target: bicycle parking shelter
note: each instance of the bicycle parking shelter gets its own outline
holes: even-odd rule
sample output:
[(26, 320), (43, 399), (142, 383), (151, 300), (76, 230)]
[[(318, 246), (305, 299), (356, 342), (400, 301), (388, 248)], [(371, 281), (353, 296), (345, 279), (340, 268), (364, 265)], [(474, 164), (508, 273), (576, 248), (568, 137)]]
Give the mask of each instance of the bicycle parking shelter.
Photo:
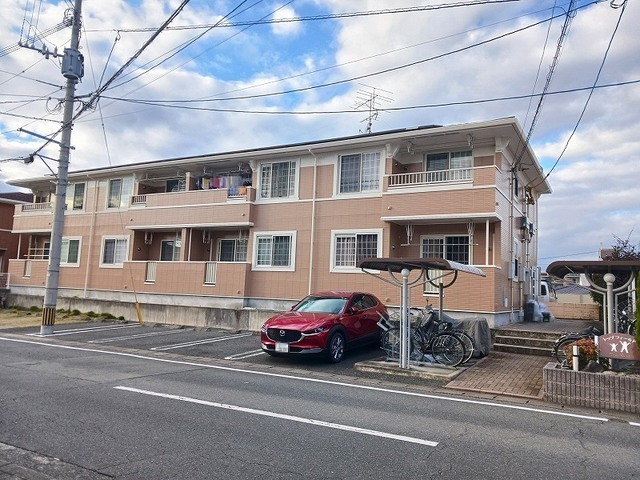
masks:
[[(605, 334), (616, 332), (614, 308), (615, 301), (614, 297), (628, 290), (640, 272), (640, 260), (611, 260), (581, 261), (575, 260), (573, 261), (554, 261), (546, 269), (547, 273), (556, 277), (562, 279), (568, 274), (584, 274), (592, 290), (603, 294), (604, 302)], [(604, 288), (596, 283), (593, 275), (602, 275), (606, 284)], [(622, 286), (614, 287), (614, 280), (627, 279)]]
[[(443, 318), (443, 290), (454, 284), (459, 272), (463, 272), (484, 277), (485, 273), (480, 269), (471, 265), (467, 265), (437, 257), (428, 258), (365, 258), (357, 264), (364, 272), (375, 276), (388, 283), (398, 286), (401, 290), (400, 307), (401, 319), (400, 326), (401, 346), (399, 368), (409, 369), (410, 346), (409, 335), (410, 326), (409, 321), (409, 292), (411, 287), (428, 282), (439, 289), (439, 318)], [(429, 270), (439, 270), (440, 274), (432, 279), (429, 274)], [(389, 275), (389, 280), (372, 271), (382, 272), (386, 271)], [(413, 271), (419, 271), (418, 276), (409, 282), (409, 277)], [(397, 278), (396, 274), (400, 274), (401, 278)]]

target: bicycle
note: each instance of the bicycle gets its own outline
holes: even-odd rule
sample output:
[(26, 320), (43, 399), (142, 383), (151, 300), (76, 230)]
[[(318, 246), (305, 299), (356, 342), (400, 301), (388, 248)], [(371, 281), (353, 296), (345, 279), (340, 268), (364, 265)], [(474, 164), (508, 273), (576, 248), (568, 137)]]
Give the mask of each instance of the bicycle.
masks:
[[(440, 331), (438, 322), (434, 321), (433, 311), (427, 316), (419, 309), (410, 309), (410, 315), (416, 318), (416, 326), (410, 328), (410, 360), (417, 362), (422, 362), (426, 360), (432, 363), (436, 362), (448, 366), (458, 366), (466, 359), (466, 353), (463, 341), (454, 334), (446, 331)], [(398, 356), (400, 351), (400, 342), (401, 336), (399, 328), (393, 327), (385, 331), (381, 337), (381, 348), (386, 351), (389, 358)]]
[(636, 320), (631, 318), (630, 319), (630, 315), (628, 315), (626, 310), (622, 310), (618, 318), (617, 329), (619, 333), (623, 333), (628, 334), (634, 336), (635, 334)]
[(451, 333), (458, 337), (463, 342), (465, 349), (465, 357), (462, 362), (462, 364), (467, 363), (472, 357), (475, 350), (475, 345), (472, 337), (463, 330), (458, 328), (453, 328), (453, 324), (438, 318), (437, 314), (429, 304), (423, 310), (431, 315), (433, 319), (438, 325), (440, 331), (446, 331), (447, 333)]
[(560, 364), (564, 364), (567, 362), (565, 348), (578, 340), (590, 338), (591, 339), (602, 334), (597, 328), (592, 326), (580, 332), (562, 332), (561, 336), (556, 340), (552, 349), (552, 354)]

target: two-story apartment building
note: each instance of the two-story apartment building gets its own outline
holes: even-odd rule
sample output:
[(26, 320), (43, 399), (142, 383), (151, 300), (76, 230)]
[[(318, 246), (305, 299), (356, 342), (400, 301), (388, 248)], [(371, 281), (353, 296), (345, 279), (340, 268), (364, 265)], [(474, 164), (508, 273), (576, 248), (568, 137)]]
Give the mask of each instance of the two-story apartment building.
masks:
[[(134, 301), (140, 305), (146, 321), (200, 325), (238, 323), (239, 318), (288, 307), (309, 292), (338, 289), (371, 291), (392, 307), (400, 303), (400, 289), (357, 269), (358, 260), (368, 257), (441, 257), (482, 268), (487, 277), (463, 275), (445, 292), (445, 310), (454, 317), (483, 316), (492, 326), (518, 321), (535, 284), (537, 250), (538, 198), (551, 190), (516, 118), (447, 126), (428, 126), (295, 144), (163, 160), (70, 172), (67, 192), (58, 297), (59, 308), (93, 309), (135, 318)], [(16, 186), (32, 190), (35, 203), (15, 206), (14, 231), (28, 247), (27, 253), (10, 262), (12, 300), (34, 304), (44, 295), (55, 185), (48, 176), (11, 181)], [(439, 304), (436, 290), (429, 284), (411, 290), (412, 305)]]

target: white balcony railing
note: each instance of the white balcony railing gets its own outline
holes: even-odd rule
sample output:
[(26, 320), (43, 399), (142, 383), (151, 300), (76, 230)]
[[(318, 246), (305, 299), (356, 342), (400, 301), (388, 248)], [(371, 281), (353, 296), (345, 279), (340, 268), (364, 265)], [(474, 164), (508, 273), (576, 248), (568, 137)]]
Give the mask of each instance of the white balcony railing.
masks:
[(146, 283), (155, 283), (156, 279), (157, 265), (157, 261), (148, 261), (146, 265), (145, 282)]
[(217, 262), (206, 262), (205, 268), (205, 272), (204, 285), (214, 285), (216, 282)]
[(464, 168), (462, 169), (438, 170), (434, 171), (412, 172), (395, 174), (389, 175), (389, 187), (408, 186), (436, 184), (465, 182), (471, 181), (473, 177), (471, 168)]
[(42, 203), (25, 204), (21, 205), (21, 212), (33, 212), (50, 211), (53, 205), (52, 202), (44, 202)]

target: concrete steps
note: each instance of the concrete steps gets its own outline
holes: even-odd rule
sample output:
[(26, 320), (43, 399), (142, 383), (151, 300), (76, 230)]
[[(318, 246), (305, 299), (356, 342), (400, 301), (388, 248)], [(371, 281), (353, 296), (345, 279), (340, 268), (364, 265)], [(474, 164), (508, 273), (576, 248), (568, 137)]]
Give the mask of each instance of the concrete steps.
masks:
[(497, 328), (491, 330), (492, 344), (492, 349), (499, 352), (516, 353), (527, 355), (545, 356), (551, 358), (551, 353), (553, 345), (559, 334), (551, 332), (532, 331), (520, 330), (513, 330)]

